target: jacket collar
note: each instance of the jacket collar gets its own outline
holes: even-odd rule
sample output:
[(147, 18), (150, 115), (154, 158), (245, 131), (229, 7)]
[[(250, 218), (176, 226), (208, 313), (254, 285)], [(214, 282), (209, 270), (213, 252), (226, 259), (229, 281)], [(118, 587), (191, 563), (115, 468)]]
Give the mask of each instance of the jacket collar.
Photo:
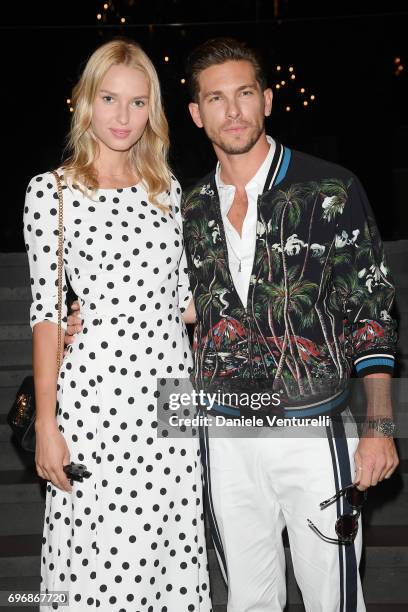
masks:
[[(275, 141), (276, 145), (275, 150), (268, 172), (262, 193), (265, 193), (277, 185), (285, 178), (291, 157), (291, 150), (281, 144), (277, 141)], [(216, 168), (209, 176), (209, 186), (215, 197), (218, 197), (218, 191), (216, 181)]]

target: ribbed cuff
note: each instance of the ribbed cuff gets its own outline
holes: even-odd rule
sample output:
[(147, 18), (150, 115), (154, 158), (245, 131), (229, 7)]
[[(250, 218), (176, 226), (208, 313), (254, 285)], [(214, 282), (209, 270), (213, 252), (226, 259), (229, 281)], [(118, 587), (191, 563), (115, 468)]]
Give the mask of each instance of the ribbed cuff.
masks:
[(385, 353), (372, 353), (363, 356), (357, 357), (353, 360), (356, 373), (358, 377), (363, 377), (370, 374), (379, 373), (387, 373), (393, 376), (395, 360), (394, 355)]

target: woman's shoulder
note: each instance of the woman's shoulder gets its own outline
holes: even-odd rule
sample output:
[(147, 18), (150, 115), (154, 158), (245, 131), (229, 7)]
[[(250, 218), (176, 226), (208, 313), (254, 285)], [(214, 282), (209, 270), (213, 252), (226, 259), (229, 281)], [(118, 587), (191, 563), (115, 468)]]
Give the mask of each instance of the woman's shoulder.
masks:
[(54, 173), (55, 171), (61, 180), (63, 180), (63, 175), (64, 173), (62, 168), (56, 168), (58, 169), (45, 171), (41, 173), (34, 175), (29, 181), (27, 189), (27, 194), (34, 190), (39, 191), (43, 191), (47, 190), (55, 189), (56, 185), (56, 179)]
[(180, 183), (176, 177), (172, 172), (170, 178), (170, 193), (171, 203), (176, 213), (180, 213), (180, 206), (182, 194), (182, 189)]
[(172, 192), (174, 189), (174, 191), (181, 196), (181, 193), (182, 191), (180, 183), (177, 178), (172, 172), (170, 175), (171, 184), (170, 182), (170, 186)]
[[(25, 213), (37, 214), (42, 212), (45, 210), (49, 210), (50, 214), (54, 216), (58, 203), (58, 195), (56, 181), (53, 171), (46, 171), (35, 175), (31, 178), (26, 189), (25, 206)], [(58, 167), (57, 171), (60, 178), (62, 178), (63, 174), (62, 170)]]

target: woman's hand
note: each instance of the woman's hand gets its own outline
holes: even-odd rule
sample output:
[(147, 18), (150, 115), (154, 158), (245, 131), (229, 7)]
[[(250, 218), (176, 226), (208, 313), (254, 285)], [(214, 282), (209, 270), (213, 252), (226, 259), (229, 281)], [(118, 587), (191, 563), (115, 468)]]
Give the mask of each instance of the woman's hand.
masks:
[(36, 443), (35, 460), (37, 472), (40, 477), (44, 479), (52, 482), (55, 486), (64, 491), (71, 492), (72, 488), (66, 474), (65, 474), (62, 467), (70, 463), (70, 453), (64, 437), (55, 423), (46, 425), (36, 424)]

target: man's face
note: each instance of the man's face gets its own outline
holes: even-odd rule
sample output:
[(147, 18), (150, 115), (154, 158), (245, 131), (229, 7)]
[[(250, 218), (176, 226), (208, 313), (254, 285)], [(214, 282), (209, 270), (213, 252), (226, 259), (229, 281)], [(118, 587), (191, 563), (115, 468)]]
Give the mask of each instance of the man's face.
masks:
[(272, 103), (272, 92), (269, 88), (263, 92), (255, 77), (255, 72), (251, 63), (245, 60), (229, 61), (222, 64), (210, 66), (201, 72), (198, 77), (199, 87), (199, 98), (198, 103), (190, 103), (189, 108), (192, 118), (198, 127), (203, 127), (208, 137), (215, 147), (230, 155), (248, 153), (264, 131), (264, 117), (270, 115)]

